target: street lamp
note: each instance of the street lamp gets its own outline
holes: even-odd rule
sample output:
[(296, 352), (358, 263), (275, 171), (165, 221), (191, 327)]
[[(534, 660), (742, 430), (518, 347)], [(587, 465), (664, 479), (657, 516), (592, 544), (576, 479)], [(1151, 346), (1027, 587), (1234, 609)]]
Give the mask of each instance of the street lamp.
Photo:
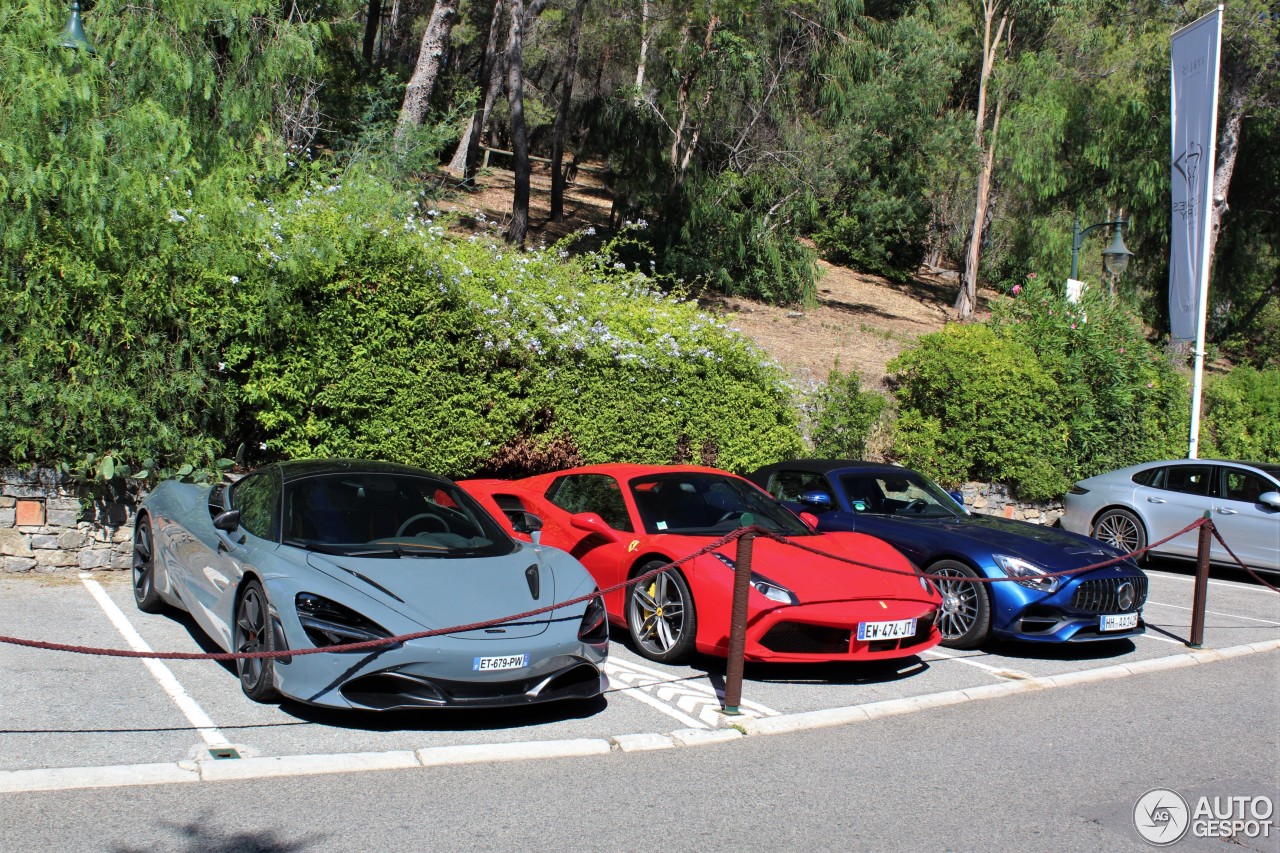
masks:
[(1112, 243), (1102, 254), (1105, 269), (1113, 276), (1118, 276), (1126, 269), (1132, 254), (1123, 243), (1122, 230), (1129, 223), (1123, 219), (1098, 223), (1082, 229), (1077, 218), (1073, 228), (1073, 242), (1070, 279), (1076, 279), (1078, 275), (1078, 255), (1086, 235), (1100, 228), (1111, 227), (1115, 228)]
[(81, 18), (81, 10), (78, 0), (72, 0), (70, 7), (70, 12), (68, 20), (60, 35), (58, 42), (59, 46), (73, 50), (82, 50), (90, 54), (94, 54), (95, 50), (85, 34)]

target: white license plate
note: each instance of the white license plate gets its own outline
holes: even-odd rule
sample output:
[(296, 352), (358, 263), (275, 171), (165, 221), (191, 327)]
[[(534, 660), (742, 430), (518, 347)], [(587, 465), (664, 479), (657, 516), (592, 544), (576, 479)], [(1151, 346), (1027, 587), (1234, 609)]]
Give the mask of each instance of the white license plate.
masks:
[(861, 641), (870, 641), (893, 640), (911, 637), (916, 633), (916, 618), (904, 620), (880, 622), (867, 622), (859, 623), (857, 637)]
[(1138, 613), (1133, 613), (1113, 615), (1104, 615), (1100, 617), (1100, 625), (1099, 630), (1102, 632), (1125, 630), (1136, 628), (1138, 624)]
[(490, 671), (516, 669), (529, 666), (529, 654), (516, 655), (485, 657), (476, 657), (473, 661), (473, 671)]

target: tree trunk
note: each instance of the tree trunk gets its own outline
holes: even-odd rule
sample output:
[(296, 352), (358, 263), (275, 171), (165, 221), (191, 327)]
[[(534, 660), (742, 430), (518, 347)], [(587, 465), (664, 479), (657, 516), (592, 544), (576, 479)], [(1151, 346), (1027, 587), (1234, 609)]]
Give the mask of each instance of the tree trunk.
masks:
[[(694, 77), (699, 63), (691, 63), (682, 76), (677, 93), (677, 122), (670, 150), (670, 164), (673, 172), (668, 194), (669, 198), (674, 198), (682, 185), (700, 135), (696, 124), (691, 128), (691, 108), (689, 102)], [(720, 19), (713, 14), (709, 19), (703, 43), (702, 54), (703, 59), (710, 53), (714, 33)], [(709, 84), (702, 100), (703, 107), (709, 102), (714, 86)], [(685, 27), (681, 51), (689, 38), (689, 24)]]
[(553, 128), (551, 160), (552, 180), (550, 206), (550, 221), (563, 222), (563, 199), (565, 187), (565, 176), (563, 164), (567, 120), (573, 92), (582, 22), (587, 0), (577, 0), (570, 32), (559, 103)]
[(524, 0), (510, 0), (511, 21), (507, 46), (507, 86), (512, 140), (514, 184), (512, 204), (512, 215), (505, 239), (514, 246), (523, 246), (528, 228), (531, 171), (527, 129), (524, 118), (523, 103), (523, 42), (525, 29), (530, 26), (545, 6), (546, 0), (534, 0), (526, 11)]
[(363, 38), (362, 55), (366, 64), (371, 66), (374, 61), (374, 52), (380, 20), (382, 13), (382, 0), (369, 0), (365, 32)]
[(407, 86), (406, 91), (395, 134), (396, 140), (401, 140), (408, 131), (421, 125), (424, 118), (450, 42), (451, 31), (457, 16), (458, 0), (436, 0), (429, 23), (424, 33), (415, 70)]
[(475, 111), (468, 129), (459, 141), (447, 170), (469, 182), (473, 178), (479, 161), (479, 153), (482, 130), (488, 119), (501, 84), (501, 74), (497, 73), (500, 56), (498, 47), (505, 4), (503, 0), (494, 0), (488, 36), (478, 78), (478, 89), (483, 99), (482, 104)]
[(967, 250), (964, 279), (953, 306), (961, 320), (970, 317), (975, 309), (978, 272), (981, 256), (981, 244), (987, 221), (997, 132), (1001, 107), (998, 102), (989, 141), (986, 132), (986, 105), (989, 85), (995, 59), (1008, 22), (1007, 12), (1003, 12), (993, 38), (992, 26), (997, 10), (998, 0), (983, 0), (984, 24), (983, 62), (981, 68), (975, 126), (975, 144), (982, 157), (976, 194), (975, 213)]
[(640, 98), (644, 98), (643, 91), (646, 70), (647, 54), (649, 49), (651, 37), (648, 24), (650, 16), (650, 0), (641, 0), (640, 39), (639, 52), (635, 82), (635, 88)]

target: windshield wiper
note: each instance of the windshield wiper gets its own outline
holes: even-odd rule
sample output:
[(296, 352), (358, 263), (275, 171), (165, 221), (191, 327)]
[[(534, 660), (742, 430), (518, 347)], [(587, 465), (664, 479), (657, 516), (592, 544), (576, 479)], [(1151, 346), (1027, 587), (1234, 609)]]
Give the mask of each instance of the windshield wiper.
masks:
[(397, 545), (389, 545), (371, 549), (362, 549), (354, 550), (344, 546), (310, 542), (294, 539), (285, 539), (283, 544), (333, 556), (368, 557), (390, 557), (397, 558), (405, 555), (403, 549)]

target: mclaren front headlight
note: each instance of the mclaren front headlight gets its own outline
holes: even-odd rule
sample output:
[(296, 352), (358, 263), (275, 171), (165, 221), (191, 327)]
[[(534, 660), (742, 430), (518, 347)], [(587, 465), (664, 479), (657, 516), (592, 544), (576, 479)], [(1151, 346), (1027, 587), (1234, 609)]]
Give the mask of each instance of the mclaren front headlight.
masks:
[(1053, 593), (1058, 587), (1061, 580), (1057, 577), (1047, 577), (1044, 569), (1022, 558), (1003, 555), (994, 555), (996, 562), (1005, 573), (1019, 584), (1027, 588), (1046, 593)]
[(393, 636), (390, 632), (350, 608), (314, 593), (300, 592), (295, 596), (295, 606), (298, 617), (309, 639), (319, 648), (385, 638)]
[(578, 633), (579, 640), (589, 643), (598, 644), (607, 642), (609, 637), (609, 631), (606, 611), (597, 587), (595, 597), (591, 598), (587, 605)]

